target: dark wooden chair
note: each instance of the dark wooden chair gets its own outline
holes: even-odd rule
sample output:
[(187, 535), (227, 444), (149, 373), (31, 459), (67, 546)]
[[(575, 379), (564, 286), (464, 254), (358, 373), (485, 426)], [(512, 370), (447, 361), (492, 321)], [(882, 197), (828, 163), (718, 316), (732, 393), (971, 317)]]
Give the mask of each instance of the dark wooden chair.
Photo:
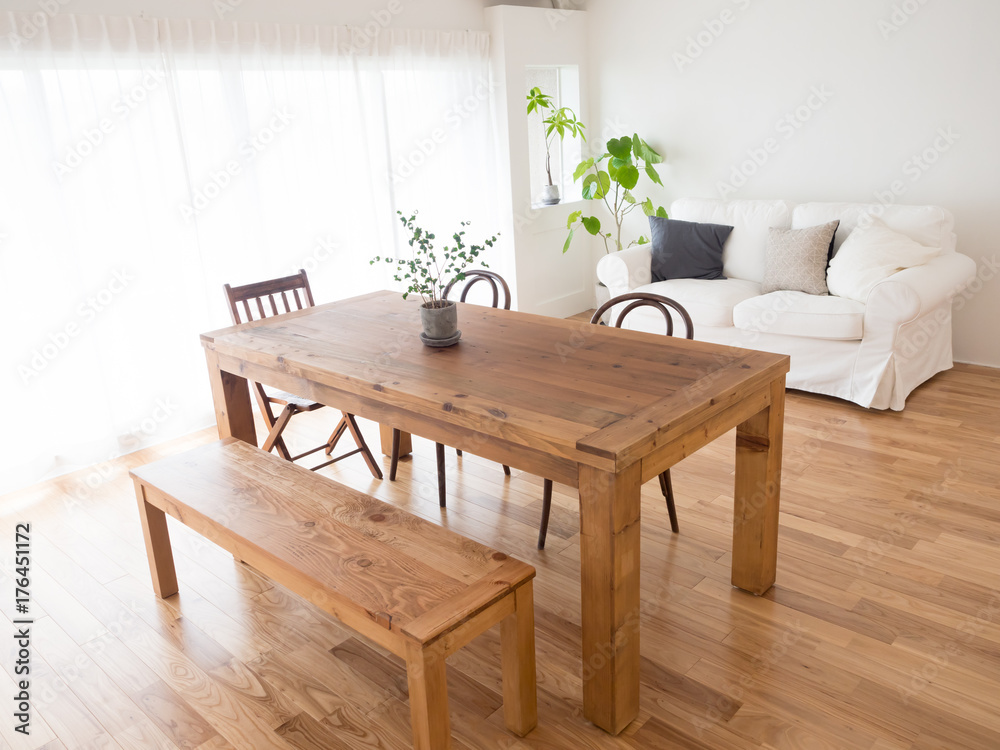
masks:
[[(499, 308), (502, 297), (503, 309), (509, 310), (511, 306), (511, 293), (508, 285), (500, 275), (488, 270), (474, 270), (465, 272), (464, 284), (459, 301), (465, 302), (470, 291), (476, 283), (482, 282), (492, 289), (492, 308)], [(436, 447), (437, 471), (440, 508), (446, 507), (445, 445), (437, 442)], [(399, 458), (400, 431), (394, 428), (392, 438), (392, 445), (389, 475), (390, 481), (394, 481)], [(442, 296), (447, 300), (454, 286), (462, 280), (454, 280), (446, 286)], [(503, 465), (504, 474), (510, 477), (510, 467)], [(463, 451), (456, 449), (456, 455), (461, 456)]]
[[(611, 308), (627, 303), (613, 323), (613, 327), (620, 328), (629, 313), (640, 307), (653, 307), (659, 310), (665, 318), (667, 336), (673, 336), (674, 331), (673, 310), (679, 315), (686, 327), (686, 338), (693, 340), (694, 336), (693, 323), (687, 311), (678, 302), (663, 296), (650, 293), (632, 292), (610, 299), (595, 312), (591, 319), (591, 324), (602, 324), (602, 317)], [(669, 468), (659, 475), (660, 487), (666, 501), (672, 532), (677, 534), (679, 529)], [(552, 482), (546, 478), (544, 484), (542, 517), (537, 548), (543, 550), (551, 508)]]
[[(382, 472), (358, 427), (355, 416), (345, 412), (328, 440), (324, 444), (292, 457), (281, 435), (294, 415), (321, 409), (324, 405), (254, 382), (252, 389), (269, 430), (262, 449), (268, 452), (275, 448), (282, 458), (293, 462), (322, 450), (331, 459), (311, 468), (316, 470), (356, 454), (361, 454), (373, 476), (382, 480)], [(306, 272), (301, 269), (298, 274), (235, 287), (225, 283), (224, 287), (234, 324), (240, 324), (313, 306), (314, 302)], [(345, 433), (350, 433), (357, 447), (353, 450), (333, 458), (333, 451)], [(272, 405), (281, 406), (280, 413), (275, 417)]]

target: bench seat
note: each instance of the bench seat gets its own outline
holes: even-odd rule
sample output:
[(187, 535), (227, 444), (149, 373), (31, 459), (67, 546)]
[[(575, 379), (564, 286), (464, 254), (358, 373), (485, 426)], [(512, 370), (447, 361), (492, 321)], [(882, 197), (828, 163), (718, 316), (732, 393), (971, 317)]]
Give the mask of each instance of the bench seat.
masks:
[(450, 745), (444, 659), (496, 623), (501, 623), (504, 704), (507, 727), (522, 736), (536, 724), (532, 582), (535, 572), (532, 566), (230, 437), (132, 470), (155, 591), (163, 598), (178, 592), (166, 521), (168, 514), (282, 585), (324, 609), (346, 625), (407, 661), (415, 747), (440, 749)]

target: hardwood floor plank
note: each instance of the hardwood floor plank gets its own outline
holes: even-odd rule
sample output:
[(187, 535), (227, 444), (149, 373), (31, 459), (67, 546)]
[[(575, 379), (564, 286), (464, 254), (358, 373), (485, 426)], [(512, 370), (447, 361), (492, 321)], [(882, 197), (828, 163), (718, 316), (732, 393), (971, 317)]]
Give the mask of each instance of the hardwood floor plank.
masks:
[(69, 637), (50, 617), (35, 622), (33, 629), (34, 642), (37, 655), (44, 659), (60, 680), (59, 689), (70, 691), (85, 705), (108, 734), (114, 735), (123, 732), (141, 721), (142, 715), (138, 707), (102, 669), (98, 663)]
[(248, 664), (261, 680), (281, 690), (300, 710), (318, 721), (345, 704), (354, 705), (364, 712), (372, 710), (389, 698), (388, 692), (371, 684), (370, 676), (364, 679), (330, 654), (318, 648), (306, 645), (290, 653), (275, 650)]
[[(395, 483), (374, 480), (361, 460), (339, 462), (322, 473), (489, 545), (507, 550), (536, 567), (535, 613), (540, 725), (524, 739), (505, 731), (500, 703), (499, 634), (489, 631), (448, 660), (455, 748), (692, 748), (809, 750), (996, 750), (1000, 745), (1000, 438), (1000, 373), (961, 365), (916, 390), (902, 413), (869, 412), (832, 399), (791, 392), (787, 396), (784, 468), (776, 589), (764, 599), (731, 589), (730, 582), (734, 440), (728, 435), (681, 462), (673, 472), (681, 532), (672, 535), (655, 481), (642, 491), (640, 714), (618, 738), (606, 734), (582, 718), (578, 501), (572, 489), (557, 485), (547, 550), (535, 550), (542, 478), (516, 471), (507, 479), (497, 464), (467, 452), (460, 460), (449, 450), (449, 509), (437, 506), (434, 444), (418, 438)], [(0, 721), (0, 749), (199, 748), (203, 750), (256, 750), (260, 748), (410, 748), (406, 682), (400, 664), (317, 609), (178, 526), (177, 561), (182, 593), (161, 602), (153, 596), (128, 468), (216, 438), (212, 429), (108, 463), (102, 485), (84, 494), (78, 491), (92, 469), (68, 475), (0, 500), (0, 535), (27, 512), (39, 526), (32, 570), (39, 699), (29, 738)], [(305, 415), (289, 438), (312, 446), (330, 434), (330, 414)], [(0, 564), (1, 622), (11, 623), (12, 571)], [(14, 694), (9, 643), (0, 670), (0, 694)], [(378, 426), (360, 421), (369, 444), (378, 444)]]
[(143, 720), (129, 728), (117, 734), (112, 738), (125, 750), (175, 750), (178, 746), (148, 718), (144, 718)]
[[(36, 710), (31, 718), (29, 730), (30, 734), (24, 734), (14, 730), (17, 725), (13, 716), (5, 717), (0, 723), (0, 740), (11, 750), (36, 750), (54, 742), (59, 742), (53, 729)], [(9, 676), (7, 670), (0, 670), (0, 694), (12, 697), (19, 694), (19, 689), (13, 678)]]
[(207, 722), (178, 694), (162, 681), (158, 680), (132, 696), (154, 726), (158, 728), (174, 745), (182, 750), (191, 750), (202, 746), (219, 733)]

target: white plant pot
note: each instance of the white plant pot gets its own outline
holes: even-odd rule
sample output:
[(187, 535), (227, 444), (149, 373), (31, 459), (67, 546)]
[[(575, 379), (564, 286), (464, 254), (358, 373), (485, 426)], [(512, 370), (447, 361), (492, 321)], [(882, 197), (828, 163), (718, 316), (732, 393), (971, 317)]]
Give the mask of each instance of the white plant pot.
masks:
[(559, 203), (560, 199), (560, 190), (558, 185), (544, 185), (540, 199), (542, 204), (551, 205)]

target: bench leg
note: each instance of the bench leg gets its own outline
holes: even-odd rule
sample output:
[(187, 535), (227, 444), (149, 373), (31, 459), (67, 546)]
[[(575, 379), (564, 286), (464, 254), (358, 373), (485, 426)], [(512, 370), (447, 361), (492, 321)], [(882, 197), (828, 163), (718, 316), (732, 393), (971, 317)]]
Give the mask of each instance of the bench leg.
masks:
[(536, 673), (532, 582), (528, 580), (515, 591), (515, 611), (501, 622), (501, 637), (504, 714), (507, 728), (519, 736), (524, 736), (537, 726)]
[(413, 736), (415, 750), (447, 750), (451, 745), (445, 658), (435, 648), (423, 649), (417, 644), (407, 643), (407, 672)]
[(166, 513), (146, 501), (143, 485), (136, 481), (135, 488), (153, 586), (156, 593), (160, 598), (165, 598), (179, 592), (167, 525)]

